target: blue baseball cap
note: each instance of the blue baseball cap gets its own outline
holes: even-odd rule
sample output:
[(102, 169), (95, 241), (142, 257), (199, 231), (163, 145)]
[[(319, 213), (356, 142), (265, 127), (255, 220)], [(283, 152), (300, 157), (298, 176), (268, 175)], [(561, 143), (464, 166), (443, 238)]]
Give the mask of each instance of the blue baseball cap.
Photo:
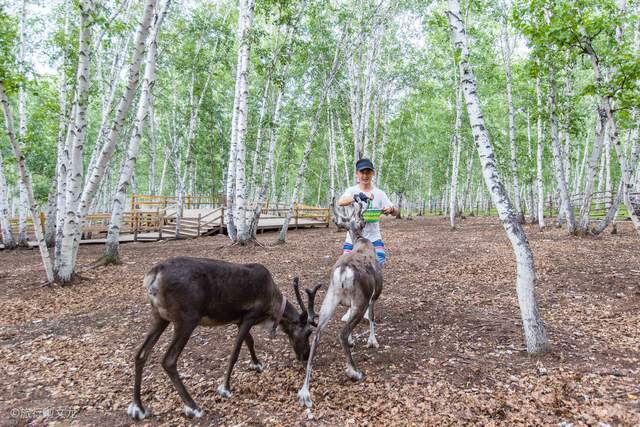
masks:
[(357, 171), (361, 171), (367, 169), (371, 169), (369, 170), (375, 171), (373, 164), (370, 159), (366, 158), (362, 158), (356, 162), (356, 169)]

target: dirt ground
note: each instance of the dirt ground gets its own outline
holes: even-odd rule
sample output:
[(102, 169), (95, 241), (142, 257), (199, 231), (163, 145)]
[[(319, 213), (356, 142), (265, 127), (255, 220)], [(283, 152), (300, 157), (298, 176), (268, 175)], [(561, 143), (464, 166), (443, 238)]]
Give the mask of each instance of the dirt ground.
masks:
[[(366, 324), (359, 325), (354, 357), (366, 378), (354, 383), (345, 376), (345, 360), (337, 338), (341, 308), (323, 339), (316, 362), (311, 390), (315, 405), (310, 413), (298, 406), (296, 394), (303, 381), (304, 368), (295, 358), (284, 333), (271, 340), (266, 331), (255, 330), (257, 353), (267, 368), (261, 375), (248, 370), (249, 358), (244, 347), (233, 374), (231, 399), (223, 399), (216, 394), (236, 332), (236, 326), (196, 329), (178, 364), (188, 389), (206, 414), (197, 422), (182, 416), (182, 403), (159, 363), (172, 333), (167, 329), (148, 361), (143, 382), (143, 399), (152, 416), (143, 424), (164, 425), (361, 425), (458, 425), (463, 424), (504, 425), (640, 425), (640, 241), (627, 223), (618, 227), (618, 235), (606, 234), (598, 238), (569, 238), (563, 230), (540, 231), (527, 225), (539, 276), (537, 295), (553, 348), (543, 356), (533, 357), (526, 355), (515, 290), (515, 264), (511, 248), (497, 219), (467, 219), (453, 232), (442, 218), (389, 220), (382, 223), (387, 252), (384, 290), (377, 308), (379, 349), (366, 349)], [(149, 325), (149, 308), (140, 278), (155, 263), (173, 255), (201, 256), (239, 262), (259, 262), (267, 266), (288, 297), (293, 298), (291, 279), (298, 274), (304, 286), (327, 282), (332, 263), (338, 258), (344, 233), (327, 228), (291, 231), (287, 245), (267, 247), (230, 247), (225, 236), (158, 243), (134, 243), (122, 245), (123, 265), (83, 271), (84, 280), (69, 287), (42, 287), (44, 276), (37, 251), (0, 251), (0, 423), (11, 425), (37, 424), (120, 425), (134, 424), (125, 414), (132, 395), (133, 354)], [(102, 246), (81, 246), (79, 265), (87, 265), (101, 254)], [(276, 234), (260, 235), (263, 244), (275, 240)]]

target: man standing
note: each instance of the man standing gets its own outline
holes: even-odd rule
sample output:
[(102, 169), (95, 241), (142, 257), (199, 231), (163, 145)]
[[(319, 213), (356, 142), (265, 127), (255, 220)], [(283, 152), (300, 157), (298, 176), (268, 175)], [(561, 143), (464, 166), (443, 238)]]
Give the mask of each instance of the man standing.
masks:
[[(343, 194), (338, 201), (338, 206), (347, 206), (353, 203), (355, 195), (360, 195), (360, 199), (364, 200), (368, 199), (369, 209), (377, 209), (388, 215), (397, 215), (397, 209), (390, 201), (385, 192), (373, 185), (373, 178), (375, 174), (374, 164), (367, 157), (356, 161), (356, 176), (358, 180), (357, 185), (348, 188)], [(368, 219), (363, 232), (363, 237), (371, 241), (373, 244), (379, 264), (383, 267), (385, 260), (385, 252), (378, 218)], [(343, 247), (343, 253), (348, 253), (352, 251), (354, 245), (348, 232)]]

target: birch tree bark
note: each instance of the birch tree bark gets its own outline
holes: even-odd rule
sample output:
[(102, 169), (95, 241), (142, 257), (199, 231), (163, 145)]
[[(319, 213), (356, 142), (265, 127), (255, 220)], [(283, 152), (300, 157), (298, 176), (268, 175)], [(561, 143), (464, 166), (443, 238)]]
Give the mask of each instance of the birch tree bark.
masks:
[(246, 149), (245, 135), (247, 130), (248, 114), (248, 83), (250, 40), (249, 34), (253, 20), (254, 0), (240, 0), (240, 13), (243, 15), (239, 41), (238, 56), (237, 82), (238, 90), (236, 94), (239, 98), (237, 104), (237, 120), (235, 160), (235, 165), (234, 220), (237, 228), (236, 243), (245, 244), (251, 237), (250, 227), (247, 221), (246, 204), (245, 171)]
[[(262, 174), (262, 182), (250, 224), (250, 230), (251, 238), (256, 238), (261, 213), (271, 182), (272, 172), (274, 169), (274, 161), (280, 112), (284, 88), (280, 86), (275, 105), (272, 121), (270, 128), (270, 137), (268, 153), (266, 162), (266, 166)], [(283, 81), (286, 81), (286, 76), (288, 73), (288, 62), (285, 66)]]
[(537, 211), (538, 223), (540, 230), (545, 229), (544, 210), (544, 193), (543, 170), (543, 142), (542, 119), (542, 94), (540, 81), (540, 77), (536, 76), (536, 94), (537, 116), (537, 138), (536, 161), (536, 177), (537, 199)]
[(512, 87), (511, 64), (511, 50), (507, 24), (507, 19), (504, 15), (502, 29), (502, 50), (505, 69), (508, 110), (508, 126), (509, 140), (511, 159), (510, 163), (513, 186), (515, 212), (520, 222), (523, 222), (524, 218), (521, 210), (520, 189), (518, 174), (517, 151), (515, 136), (516, 131), (515, 126), (515, 112), (513, 102)]
[(10, 216), (8, 197), (8, 191), (6, 179), (4, 173), (4, 168), (2, 155), (0, 152), (0, 226), (2, 233), (2, 242), (5, 249), (13, 249), (17, 247), (17, 243), (13, 235), (9, 220)]
[[(88, 213), (103, 178), (107, 166), (113, 154), (123, 127), (125, 119), (130, 109), (139, 80), (140, 67), (152, 18), (157, 0), (146, 0), (141, 21), (136, 32), (135, 47), (128, 73), (127, 84), (117, 107), (113, 125), (104, 144), (101, 148), (93, 166), (88, 172), (87, 181), (83, 189), (81, 185), (83, 173), (81, 161), (82, 157), (83, 144), (77, 144), (84, 139), (86, 120), (86, 107), (82, 97), (77, 97), (76, 115), (84, 125), (79, 128), (82, 132), (80, 141), (74, 135), (74, 157), (80, 161), (71, 160), (71, 174), (77, 188), (69, 189), (69, 179), (67, 183), (66, 216), (62, 239), (60, 257), (56, 257), (56, 269), (59, 280), (64, 283), (70, 280), (74, 270), (81, 233), (82, 222)], [(91, 42), (81, 45), (78, 77), (77, 92), (81, 86), (88, 84), (88, 64), (90, 55)], [(84, 9), (89, 8), (93, 10), (95, 0), (84, 0), (82, 4)], [(78, 194), (73, 200), (68, 199), (71, 193)], [(81, 64), (86, 71), (80, 75)], [(90, 39), (90, 25), (87, 26)]]
[[(614, 199), (605, 216), (596, 226), (592, 228), (591, 233), (596, 236), (602, 233), (614, 219), (623, 200), (625, 188), (623, 180), (620, 180), (616, 196)], [(629, 142), (634, 141), (629, 164), (630, 169), (635, 170), (639, 176), (638, 169), (640, 154), (640, 145), (638, 138), (639, 131), (638, 126), (635, 127), (633, 137), (628, 136)]]
[(607, 120), (606, 114), (603, 107), (598, 105), (597, 112), (598, 118), (596, 134), (593, 147), (589, 161), (581, 208), (580, 213), (579, 231), (582, 235), (588, 231), (589, 217), (596, 173), (596, 172), (601, 154), (601, 149), (605, 135), (605, 131)]
[[(620, 167), (621, 179), (623, 187), (622, 197), (636, 231), (640, 235), (640, 219), (631, 200), (630, 195), (633, 183), (632, 181), (633, 171), (626, 160), (619, 136), (618, 129), (614, 114), (612, 95), (614, 91), (604, 77), (600, 59), (593, 47), (589, 38), (585, 36), (582, 42), (583, 48), (591, 60), (595, 78), (599, 86), (604, 86), (608, 88), (606, 94), (602, 96), (603, 105), (607, 115), (610, 143), (614, 146)], [(616, 26), (616, 39), (619, 47), (622, 42), (622, 37), (623, 27)], [(625, 13), (626, 7), (626, 2), (620, 0), (617, 5), (621, 12)], [(611, 70), (615, 72), (615, 67)]]
[(468, 201), (470, 201), (470, 196), (472, 179), (473, 175), (473, 160), (472, 153), (468, 154), (466, 169), (466, 181), (460, 206), (460, 212), (461, 216), (464, 216), (465, 210), (467, 207), (470, 210), (472, 210), (470, 206), (467, 206)]
[(89, 81), (90, 51), (92, 32), (92, 21), (91, 16), (94, 10), (95, 5), (93, 0), (85, 0), (80, 3), (81, 20), (80, 29), (79, 54), (76, 81), (76, 96), (75, 115), (73, 121), (70, 125), (69, 162), (69, 168), (66, 179), (66, 211), (62, 235), (60, 258), (56, 260), (56, 275), (59, 282), (64, 284), (70, 281), (75, 268), (74, 249), (74, 243), (80, 239), (79, 233), (81, 217), (78, 210), (80, 202), (81, 189), (83, 177), (83, 161), (84, 145), (87, 128), (87, 116)]
[(472, 131), (480, 159), (486, 184), (489, 189), (508, 237), (513, 247), (517, 263), (517, 281), (516, 285), (526, 343), (528, 352), (535, 353), (543, 351), (549, 346), (545, 328), (540, 316), (534, 291), (536, 278), (533, 256), (525, 233), (519, 221), (502, 183), (496, 166), (494, 153), (484, 121), (477, 93), (477, 88), (475, 76), (469, 60), (469, 52), (467, 39), (460, 11), (459, 0), (448, 0), (449, 9), (447, 13), (455, 48), (460, 52), (460, 71), (463, 90)]
[(34, 227), (35, 233), (46, 274), (47, 280), (50, 284), (54, 282), (54, 277), (53, 270), (48, 250), (45, 242), (38, 210), (33, 193), (30, 176), (26, 168), (25, 158), (16, 137), (13, 127), (13, 119), (10, 105), (5, 90), (4, 82), (0, 79), (0, 100), (4, 115), (6, 132), (14, 155), (17, 161), (20, 179), (26, 189), (27, 197)]
[(122, 166), (116, 192), (111, 211), (111, 217), (103, 259), (105, 264), (120, 264), (119, 244), (120, 229), (124, 207), (129, 186), (132, 178), (145, 125), (148, 119), (149, 110), (155, 78), (157, 47), (157, 38), (163, 21), (172, 0), (167, 0), (163, 8), (157, 12), (148, 43), (142, 87), (134, 123), (134, 129), (131, 136), (125, 162)]
[(574, 234), (576, 230), (575, 218), (568, 190), (565, 172), (565, 164), (563, 158), (561, 144), (559, 137), (557, 113), (555, 78), (555, 71), (552, 67), (549, 72), (550, 76), (549, 97), (551, 136), (553, 152), (555, 176), (557, 185), (559, 191), (561, 206), (561, 213), (559, 213), (559, 220), (563, 219), (566, 220), (566, 226), (569, 234)]
[(528, 201), (527, 212), (529, 215), (532, 223), (537, 221), (537, 211), (534, 193), (535, 167), (533, 160), (532, 140), (531, 117), (529, 108), (527, 108), (527, 154), (530, 167), (529, 168), (527, 181), (528, 193)]
[(140, 76), (140, 68), (151, 24), (156, 6), (157, 0), (145, 0), (143, 13), (136, 32), (133, 54), (127, 75), (127, 84), (118, 104), (113, 124), (92, 169), (88, 172), (88, 180), (82, 193), (80, 208), (80, 217), (84, 218), (103, 178), (105, 170), (113, 154), (123, 127), (125, 119), (131, 107)]
[[(22, 0), (20, 16), (19, 38), (18, 71), (21, 78), (18, 84), (18, 117), (19, 121), (18, 136), (19, 144), (23, 147), (25, 142), (27, 130), (26, 101), (25, 81), (27, 80), (26, 71), (26, 57), (25, 53), (26, 49), (26, 0)], [(23, 247), (28, 247), (27, 225), (28, 209), (29, 210), (26, 192), (23, 182), (19, 182), (19, 213), (18, 236), (18, 246)]]
[(449, 217), (451, 229), (455, 230), (456, 224), (455, 219), (457, 211), (457, 185), (459, 170), (459, 162), (461, 149), (460, 138), (460, 133), (462, 117), (462, 83), (458, 78), (458, 84), (456, 90), (455, 113), (455, 119), (454, 130), (452, 140), (452, 169), (450, 185), (449, 200)]

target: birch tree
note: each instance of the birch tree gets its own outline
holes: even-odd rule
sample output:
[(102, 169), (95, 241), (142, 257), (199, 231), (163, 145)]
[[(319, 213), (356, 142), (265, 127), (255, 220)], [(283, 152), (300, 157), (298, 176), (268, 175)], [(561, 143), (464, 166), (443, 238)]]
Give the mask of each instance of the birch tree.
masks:
[(498, 213), (514, 251), (517, 263), (517, 280), (516, 285), (527, 349), (531, 353), (537, 353), (545, 350), (549, 345), (544, 325), (540, 316), (534, 291), (536, 278), (533, 256), (525, 233), (519, 221), (503, 185), (495, 163), (495, 158), (483, 117), (477, 93), (477, 86), (474, 72), (469, 61), (470, 55), (467, 38), (460, 10), (459, 0), (448, 0), (448, 18), (455, 48), (460, 55), (459, 63), (463, 92), (465, 97), (470, 124), (482, 166), (483, 173), (486, 185), (490, 189), (493, 201), (498, 209)]
[(545, 228), (544, 211), (544, 193), (543, 170), (543, 142), (542, 119), (542, 94), (541, 89), (540, 76), (536, 76), (536, 93), (537, 127), (536, 172), (537, 205), (538, 226), (541, 230)]
[[(506, 80), (506, 85), (508, 112), (508, 130), (511, 159), (510, 165), (511, 169), (511, 175), (513, 184), (514, 204), (515, 211), (519, 221), (523, 222), (524, 218), (521, 211), (520, 188), (518, 174), (518, 170), (515, 121), (515, 111), (513, 101), (513, 96), (511, 68), (511, 44), (508, 31), (508, 24), (506, 14), (503, 18), (502, 33), (502, 49)], [(505, 11), (508, 11), (505, 6)]]
[(87, 128), (87, 116), (89, 80), (90, 51), (92, 32), (92, 20), (91, 16), (94, 11), (95, 3), (91, 0), (85, 0), (80, 3), (81, 21), (80, 19), (79, 52), (73, 113), (73, 121), (69, 126), (67, 149), (69, 166), (66, 179), (66, 203), (61, 245), (59, 256), (56, 260), (55, 270), (58, 282), (65, 283), (70, 281), (75, 267), (74, 252), (74, 240), (79, 240), (79, 230), (81, 218), (78, 209), (80, 203), (81, 189), (83, 177), (83, 157), (85, 140)]
[(148, 120), (149, 108), (151, 101), (152, 93), (155, 82), (155, 75), (157, 48), (157, 38), (163, 21), (172, 0), (167, 0), (163, 7), (156, 14), (148, 44), (141, 92), (133, 127), (134, 129), (130, 139), (125, 161), (121, 168), (119, 180), (117, 186), (117, 192), (113, 201), (105, 251), (103, 259), (106, 264), (120, 263), (119, 248), (119, 239), (125, 200), (133, 174), (144, 129), (145, 124)]
[(455, 218), (457, 213), (457, 185), (459, 170), (459, 165), (461, 149), (460, 134), (462, 119), (462, 83), (458, 78), (458, 84), (456, 90), (455, 113), (455, 119), (454, 130), (452, 138), (452, 168), (450, 189), (449, 196), (449, 215), (451, 230), (456, 228)]
[[(24, 146), (27, 132), (27, 105), (25, 85), (26, 77), (26, 58), (25, 54), (26, 48), (26, 18), (27, 14), (26, 9), (27, 0), (22, 0), (20, 16), (19, 43), (18, 65), (21, 78), (18, 84), (18, 116), (19, 120), (18, 135), (18, 139), (21, 146)], [(19, 215), (18, 238), (18, 246), (28, 247), (27, 226), (28, 206), (27, 191), (22, 180), (19, 184)]]
[(9, 223), (10, 216), (8, 196), (8, 189), (6, 179), (4, 173), (4, 167), (2, 155), (0, 152), (0, 228), (2, 232), (2, 242), (5, 249), (13, 249), (17, 247), (17, 243), (13, 235), (10, 222)]
[(293, 191), (283, 225), (280, 231), (278, 239), (279, 243), (284, 243), (286, 239), (286, 235), (291, 219), (293, 216), (295, 203), (297, 203), (304, 174), (312, 148), (313, 142), (317, 133), (323, 109), (327, 96), (340, 65), (344, 37), (343, 33), (343, 38), (340, 42), (335, 52), (331, 68), (324, 80), (319, 99), (317, 103), (316, 110), (309, 134), (306, 140), (302, 161), (297, 173)]
[(36, 238), (45, 270), (47, 281), (51, 284), (54, 280), (53, 268), (45, 241), (37, 205), (33, 194), (33, 190), (29, 173), (26, 168), (25, 159), (20, 146), (17, 140), (13, 127), (13, 117), (10, 104), (6, 94), (4, 81), (0, 79), (0, 101), (3, 110), (6, 132), (14, 155), (18, 164), (18, 168), (20, 179), (25, 189), (31, 215), (34, 226)]

